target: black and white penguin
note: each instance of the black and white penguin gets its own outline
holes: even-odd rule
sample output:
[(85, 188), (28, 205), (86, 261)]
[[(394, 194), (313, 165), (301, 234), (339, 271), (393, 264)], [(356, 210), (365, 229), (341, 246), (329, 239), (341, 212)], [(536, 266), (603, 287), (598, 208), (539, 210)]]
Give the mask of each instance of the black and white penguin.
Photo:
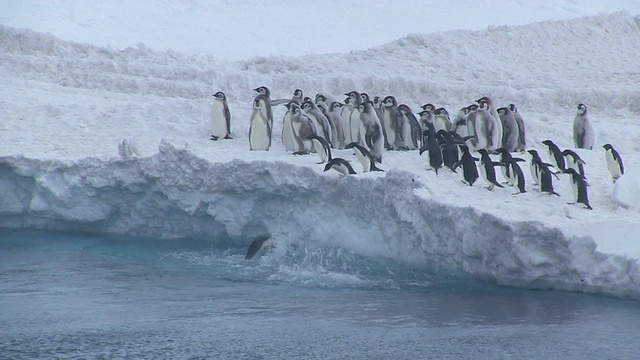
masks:
[(585, 163), (577, 153), (569, 149), (562, 151), (562, 153), (565, 158), (566, 167), (575, 169), (583, 178), (586, 178), (584, 168)]
[(347, 121), (346, 117), (343, 119), (349, 123), (351, 139), (350, 143), (351, 142), (356, 142), (364, 146), (364, 138), (365, 134), (361, 132), (362, 125), (360, 119), (360, 113), (358, 107), (362, 102), (362, 98), (360, 94), (356, 91), (351, 91), (351, 92), (344, 94), (349, 97), (349, 103), (354, 107), (350, 114)]
[(525, 185), (525, 177), (518, 163), (517, 158), (512, 158), (510, 162), (510, 169), (509, 171), (512, 177), (512, 181), (515, 185), (519, 192), (514, 194), (515, 195), (526, 192)]
[(383, 116), (381, 120), (385, 138), (384, 145), (385, 148), (390, 150), (400, 146), (403, 142), (402, 135), (403, 131), (402, 126), (403, 125), (402, 116), (398, 109), (398, 104), (396, 98), (393, 96), (387, 96), (382, 101), (382, 114)]
[(422, 147), (420, 150), (420, 155), (427, 151), (429, 158), (429, 164), (432, 169), (438, 174), (438, 170), (443, 164), (443, 159), (441, 149), (437, 139), (435, 128), (431, 123), (427, 123), (428, 130), (423, 133), (426, 137), (426, 143), (423, 142)]
[(543, 162), (536, 150), (531, 149), (527, 151), (532, 157), (530, 164), (530, 170), (532, 177), (534, 185), (539, 185), (540, 181), (542, 168), (546, 167), (553, 166), (553, 165)]
[(307, 138), (313, 142), (316, 152), (320, 158), (320, 162), (317, 164), (321, 164), (331, 160), (332, 158), (331, 151), (331, 147), (329, 143), (322, 137), (315, 134), (310, 134)]
[(449, 131), (452, 129), (452, 125), (448, 111), (443, 107), (441, 107), (434, 110), (434, 125), (436, 132), (442, 130)]
[(521, 152), (525, 151), (526, 145), (526, 134), (524, 121), (515, 104), (509, 104), (508, 107), (514, 115), (516, 122), (518, 126), (518, 134), (519, 132), (518, 138), (517, 145), (515, 150)]
[(588, 182), (574, 169), (570, 168), (563, 171), (571, 175), (570, 179), (571, 183), (574, 193), (575, 202), (578, 203), (584, 204), (589, 210), (593, 210), (589, 203), (587, 191)]
[(514, 152), (516, 150), (518, 143), (518, 138), (519, 134), (517, 122), (516, 122), (514, 113), (507, 107), (502, 107), (497, 109), (497, 112), (499, 116), (499, 120), (502, 124), (503, 130), (503, 136), (501, 146), (506, 149), (510, 152)]
[(397, 108), (399, 113), (401, 114), (402, 128), (402, 134), (403, 144), (406, 149), (410, 150), (414, 150), (419, 148), (420, 139), (421, 137), (421, 131), (419, 123), (409, 106), (405, 104), (400, 104)]
[(573, 130), (573, 136), (576, 149), (577, 148), (582, 148), (590, 150), (592, 149), (594, 144), (595, 134), (591, 123), (587, 115), (587, 107), (583, 104), (579, 104), (577, 108), (577, 113), (574, 119)]
[(290, 103), (284, 104), (287, 110), (283, 117), (283, 125), (281, 134), (281, 138), (285, 151), (291, 151), (291, 152), (295, 151), (295, 146), (296, 146), (294, 137), (292, 124), (291, 117), (291, 104), (297, 104), (293, 101), (288, 102)]
[[(497, 112), (497, 108), (494, 104), (492, 98), (485, 96), (477, 100), (479, 107), (478, 115), (482, 117), (483, 116), (487, 118), (487, 124), (488, 128), (487, 131), (488, 135), (489, 145), (488, 149), (496, 149), (502, 146), (503, 132), (503, 128), (502, 123), (499, 116)], [(489, 112), (490, 116), (483, 114), (485, 109)], [(480, 125), (476, 125), (478, 126), (477, 132), (480, 128)]]
[(358, 110), (360, 113), (360, 121), (364, 127), (364, 144), (367, 146), (373, 157), (378, 163), (382, 163), (382, 155), (384, 151), (384, 139), (381, 128), (380, 122), (376, 114), (371, 101), (367, 101), (358, 105)]
[(327, 163), (324, 169), (325, 172), (332, 169), (340, 173), (344, 176), (356, 174), (352, 167), (346, 159), (340, 158), (334, 158)]
[(268, 151), (271, 144), (271, 140), (272, 124), (266, 116), (265, 107), (267, 103), (265, 101), (258, 99), (260, 96), (259, 94), (253, 102), (253, 111), (250, 122), (249, 134), (250, 150), (254, 151), (257, 150), (263, 150)]
[(441, 149), (443, 161), (444, 166), (455, 172), (454, 167), (458, 160), (458, 145), (454, 139), (451, 133), (444, 130), (437, 131), (437, 139)]
[(272, 102), (270, 96), (270, 90), (265, 86), (261, 86), (253, 90), (259, 94), (254, 98), (254, 102), (259, 101), (264, 104), (260, 107), (264, 117), (268, 120), (270, 129), (273, 129), (273, 123)]
[(455, 164), (454, 169), (460, 166), (463, 168), (463, 172), (464, 182), (470, 186), (474, 185), (473, 184), (479, 177), (477, 168), (475, 162), (479, 160), (471, 155), (467, 146), (461, 146), (462, 151), (462, 155), (460, 160)]
[(614, 184), (624, 173), (624, 167), (622, 159), (618, 152), (615, 150), (611, 144), (606, 144), (602, 147), (605, 149), (605, 155), (608, 169), (612, 177)]
[(355, 142), (353, 142), (345, 146), (345, 149), (353, 149), (357, 158), (361, 164), (363, 168), (363, 173), (374, 171), (384, 171), (376, 166), (375, 161), (369, 150)]
[(501, 156), (502, 173), (507, 183), (512, 186), (517, 186), (518, 182), (519, 184), (518, 174), (516, 174), (512, 171), (513, 163), (521, 162), (526, 160), (521, 158), (513, 157), (506, 149), (502, 148), (495, 149)]
[(331, 127), (327, 118), (317, 106), (314, 102), (308, 99), (303, 102), (302, 107), (307, 117), (309, 117), (314, 125), (317, 135), (324, 137), (326, 141), (330, 144), (332, 144), (331, 133)]
[(263, 255), (270, 249), (274, 246), (273, 242), (270, 235), (260, 235), (255, 238), (251, 243), (244, 258), (248, 260), (257, 258)]
[(488, 185), (487, 190), (493, 190), (494, 186), (503, 187), (502, 185), (497, 182), (495, 170), (495, 166), (499, 166), (501, 164), (498, 162), (493, 162), (488, 153), (486, 149), (480, 149), (477, 151), (481, 154), (480, 163), (480, 174), (485, 181)]
[(302, 155), (307, 154), (313, 150), (314, 146), (312, 140), (309, 139), (309, 136), (316, 133), (315, 127), (312, 122), (302, 111), (300, 107), (295, 102), (290, 103), (291, 119), (291, 123), (294, 142), (294, 155)]
[(467, 111), (466, 124), (468, 135), (471, 137), (468, 143), (471, 147), (471, 148), (476, 149), (478, 145), (478, 131), (476, 126), (477, 122), (477, 118), (478, 104), (472, 104), (467, 107)]
[(230, 125), (231, 117), (225, 93), (219, 91), (213, 95), (214, 101), (212, 105), (210, 114), (212, 134), (211, 135), (211, 140), (228, 139), (232, 139), (230, 136)]
[(553, 174), (547, 165), (543, 163), (540, 169), (539, 184), (540, 182), (540, 191), (555, 195), (560, 196), (557, 192), (554, 191), (552, 175), (558, 177), (554, 173)]
[(344, 130), (344, 120), (342, 116), (342, 104), (335, 101), (330, 104), (328, 117), (331, 122), (335, 124), (336, 130), (336, 137), (334, 140), (334, 147), (338, 149), (344, 149), (346, 141)]
[(564, 172), (566, 169), (566, 165), (564, 156), (558, 146), (550, 140), (546, 140), (542, 142), (548, 147), (548, 151), (549, 157), (554, 167), (555, 167), (560, 171)]

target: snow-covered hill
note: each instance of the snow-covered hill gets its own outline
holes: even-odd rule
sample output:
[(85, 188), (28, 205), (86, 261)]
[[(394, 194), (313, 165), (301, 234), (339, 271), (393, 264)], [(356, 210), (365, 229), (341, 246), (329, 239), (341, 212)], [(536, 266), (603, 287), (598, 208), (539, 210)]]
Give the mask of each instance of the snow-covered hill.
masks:
[[(120, 51), (66, 41), (37, 32), (0, 26), (0, 190), (0, 226), (87, 230), (169, 237), (202, 236), (221, 231), (240, 242), (246, 224), (260, 221), (282, 238), (335, 242), (366, 254), (386, 256), (415, 264), (443, 266), (508, 285), (590, 291), (639, 298), (640, 221), (638, 178), (640, 130), (640, 69), (635, 65), (640, 54), (640, 19), (624, 12), (587, 18), (491, 28), (481, 31), (456, 31), (422, 35), (411, 35), (388, 44), (348, 54), (260, 57), (234, 62), (209, 57), (154, 51), (142, 45)], [(338, 95), (355, 89), (373, 94), (393, 94), (414, 108), (428, 101), (455, 110), (484, 95), (490, 95), (502, 106), (514, 101), (526, 120), (529, 146), (542, 150), (541, 140), (553, 139), (563, 148), (572, 147), (571, 128), (577, 102), (587, 103), (596, 132), (596, 149), (578, 151), (585, 161), (593, 212), (565, 203), (574, 201), (567, 177), (555, 182), (560, 198), (537, 193), (529, 184), (529, 193), (513, 196), (512, 189), (485, 190), (480, 183), (471, 188), (460, 183), (460, 174), (427, 172), (426, 160), (414, 152), (387, 152), (384, 156), (384, 174), (362, 174), (341, 180), (336, 173), (323, 173), (315, 155), (296, 157), (285, 153), (277, 136), (270, 152), (249, 152), (247, 136), (252, 87), (269, 85), (275, 98), (288, 98), (296, 87), (312, 95), (321, 90)], [(231, 100), (233, 140), (210, 142), (208, 116), (211, 93), (223, 89)], [(628, 171), (615, 190), (606, 169), (602, 144), (611, 142), (623, 156)], [(117, 145), (125, 137), (141, 151), (141, 159), (119, 160)], [(275, 134), (279, 134), (283, 109), (277, 108)], [(354, 160), (350, 151), (336, 151), (336, 155)]]

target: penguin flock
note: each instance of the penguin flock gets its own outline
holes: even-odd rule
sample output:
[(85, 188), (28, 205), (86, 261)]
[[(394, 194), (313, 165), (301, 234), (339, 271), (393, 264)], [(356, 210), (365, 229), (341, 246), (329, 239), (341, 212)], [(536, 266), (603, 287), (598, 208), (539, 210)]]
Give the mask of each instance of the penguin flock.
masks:
[[(560, 174), (568, 174), (574, 194), (574, 201), (592, 210), (588, 197), (588, 185), (584, 167), (585, 163), (576, 152), (570, 149), (561, 150), (552, 140), (543, 140), (550, 163), (544, 162), (535, 148), (527, 150), (525, 123), (515, 104), (497, 108), (490, 97), (485, 96), (458, 110), (452, 121), (446, 109), (429, 103), (422, 105), (417, 117), (408, 105), (399, 103), (394, 96), (376, 96), (371, 99), (367, 93), (348, 92), (343, 102), (338, 101), (329, 93), (317, 93), (314, 100), (305, 96), (302, 90), (296, 89), (290, 99), (272, 99), (268, 87), (256, 87), (249, 129), (249, 143), (251, 151), (271, 149), (273, 135), (273, 117), (272, 106), (283, 105), (287, 108), (283, 120), (281, 139), (285, 150), (295, 155), (317, 154), (320, 160), (317, 164), (325, 164), (324, 171), (332, 169), (346, 176), (357, 174), (348, 160), (332, 156), (331, 149), (352, 149), (362, 167), (362, 172), (384, 171), (377, 166), (382, 164), (384, 151), (417, 151), (428, 158), (428, 170), (439, 171), (443, 167), (455, 173), (462, 167), (463, 183), (472, 186), (481, 176), (489, 190), (507, 185), (516, 189), (514, 195), (526, 192), (526, 180), (520, 164), (526, 160), (511, 154), (527, 152), (530, 156), (529, 165), (532, 181), (539, 191), (557, 196), (553, 186), (553, 179), (559, 179)], [(216, 92), (211, 110), (211, 140), (231, 139), (230, 114), (225, 93)], [(587, 115), (587, 106), (579, 103), (573, 126), (573, 137), (575, 148), (593, 150), (595, 138), (593, 127)], [(614, 182), (625, 173), (621, 157), (610, 143), (604, 147), (607, 166)], [(506, 182), (500, 183), (496, 175), (496, 167), (500, 168)], [(490, 155), (499, 156), (499, 160), (493, 159)]]

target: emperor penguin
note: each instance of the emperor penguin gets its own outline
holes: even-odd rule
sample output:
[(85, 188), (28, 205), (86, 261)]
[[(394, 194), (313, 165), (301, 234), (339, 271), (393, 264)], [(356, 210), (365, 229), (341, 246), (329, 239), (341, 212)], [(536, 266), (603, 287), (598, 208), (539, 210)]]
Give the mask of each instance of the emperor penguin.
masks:
[(428, 111), (432, 113), (434, 113), (436, 109), (435, 105), (434, 105), (431, 103), (427, 103), (421, 106), (421, 107), (423, 111)]
[(264, 234), (266, 235), (260, 235), (255, 238), (251, 243), (248, 248), (245, 258), (247, 260), (255, 259), (261, 256), (274, 246), (273, 242), (270, 235)]
[(566, 149), (561, 153), (565, 158), (566, 167), (575, 169), (583, 178), (586, 178), (585, 174), (584, 165), (586, 164), (577, 153), (570, 149)]
[(431, 124), (427, 123), (428, 129), (425, 133), (426, 135), (426, 142), (423, 142), (422, 147), (420, 150), (420, 154), (421, 156), (424, 152), (428, 152), (429, 160), (429, 164), (432, 169), (438, 174), (438, 170), (444, 163), (440, 146), (437, 139), (436, 134), (437, 136), (434, 126)]
[(232, 139), (230, 136), (230, 125), (231, 117), (227, 102), (226, 95), (220, 91), (213, 95), (214, 100), (211, 109), (210, 115), (212, 132), (211, 139), (215, 141), (221, 139)]
[(467, 120), (468, 111), (467, 107), (463, 107), (457, 112), (456, 116), (452, 122), (453, 126), (452, 131), (456, 132), (460, 137), (464, 137), (469, 136), (468, 128), (466, 124)]
[(615, 150), (611, 144), (606, 144), (602, 147), (605, 149), (605, 155), (608, 169), (612, 177), (614, 184), (624, 173), (624, 167), (622, 159), (618, 152)]
[(405, 104), (399, 104), (397, 109), (401, 116), (402, 125), (401, 127), (402, 131), (402, 135), (403, 145), (405, 149), (412, 150), (418, 149), (421, 135), (421, 130), (418, 121), (409, 106)]
[(332, 169), (340, 173), (344, 176), (352, 175), (356, 174), (356, 173), (348, 161), (342, 158), (334, 158), (329, 161), (326, 165), (324, 169), (325, 172)]
[(303, 91), (300, 89), (295, 89), (292, 97), (290, 101), (290, 102), (294, 102), (298, 105), (302, 105), (304, 98)]
[(497, 112), (497, 109), (494, 104), (492, 98), (485, 96), (477, 100), (478, 103), (485, 102), (491, 115), (494, 119), (493, 124), (489, 124), (490, 126), (489, 130), (492, 135), (492, 140), (491, 149), (495, 149), (501, 147), (501, 144), (503, 136), (503, 129), (501, 121), (500, 123), (500, 118)]
[(372, 155), (365, 147), (353, 142), (347, 145), (346, 145), (345, 149), (353, 149), (357, 158), (361, 164), (363, 168), (363, 173), (374, 171), (385, 171), (378, 168), (376, 165)]
[(320, 162), (317, 164), (321, 164), (331, 160), (332, 159), (331, 148), (330, 144), (322, 137), (315, 134), (310, 134), (307, 138), (313, 142), (316, 152), (320, 158)]
[(358, 140), (353, 138), (351, 133), (350, 118), (351, 114), (354, 109), (354, 105), (351, 102), (350, 97), (346, 97), (340, 111), (340, 114), (343, 120), (343, 131), (345, 139), (345, 143), (350, 143)]
[(523, 152), (526, 147), (526, 134), (524, 121), (515, 104), (509, 104), (508, 107), (514, 115), (514, 117), (518, 126), (518, 138), (517, 145), (515, 150), (519, 152)]
[(384, 145), (386, 149), (393, 149), (397, 146), (401, 145), (402, 141), (402, 116), (398, 110), (398, 104), (396, 98), (393, 96), (388, 96), (383, 99), (382, 104), (383, 115), (382, 119), (382, 126), (384, 129), (385, 140)]
[(342, 109), (343, 105), (336, 101), (335, 101), (330, 104), (329, 109), (328, 117), (331, 122), (335, 125), (336, 131), (336, 136), (334, 139), (334, 147), (340, 149), (344, 149), (345, 145), (344, 120), (342, 116)]
[(365, 127), (364, 142), (369, 149), (375, 161), (382, 164), (382, 155), (384, 151), (384, 141), (380, 123), (373, 108), (373, 104), (369, 101), (368, 102), (362, 103), (358, 105), (358, 110), (360, 113), (360, 120)]
[(271, 144), (271, 132), (272, 130), (271, 123), (264, 113), (266, 113), (264, 107), (269, 103), (257, 98), (261, 96), (259, 94), (253, 102), (253, 112), (251, 116), (249, 132), (250, 150), (263, 150), (268, 151)]
[(360, 134), (361, 128), (360, 113), (358, 110), (358, 106), (362, 103), (362, 99), (360, 94), (355, 91), (351, 91), (351, 92), (344, 94), (349, 97), (349, 103), (353, 105), (353, 109), (348, 119), (348, 122), (350, 127), (351, 141), (356, 142), (362, 145), (364, 144), (364, 134)]
[(451, 131), (452, 125), (449, 115), (448, 111), (443, 107), (439, 107), (434, 112), (434, 126), (437, 133), (440, 130)]
[[(329, 115), (330, 110), (327, 95), (319, 93), (316, 95), (315, 104), (321, 111), (327, 119), (330, 127), (331, 137), (331, 143), (332, 147), (337, 147), (336, 141), (338, 134), (337, 135), (338, 130), (336, 125), (333, 123), (332, 119)], [(332, 100), (335, 101), (335, 99)]]
[(564, 172), (566, 169), (566, 164), (564, 156), (558, 146), (550, 140), (546, 140), (541, 143), (547, 146), (548, 150), (549, 157), (553, 166), (555, 166), (559, 171)]
[(288, 109), (287, 110), (284, 115), (283, 120), (283, 126), (281, 136), (283, 145), (286, 151), (290, 152), (295, 151), (296, 147), (293, 131), (291, 119), (291, 105), (295, 103), (297, 107), (297, 102), (291, 101), (284, 106)]
[(473, 137), (469, 139), (469, 144), (473, 150), (478, 147), (478, 136), (476, 128), (477, 113), (478, 109), (478, 104), (470, 104), (466, 109), (467, 114), (466, 121), (468, 136)]
[(591, 123), (587, 115), (587, 107), (583, 104), (579, 104), (577, 108), (578, 110), (576, 115), (574, 119), (573, 130), (573, 136), (576, 149), (577, 148), (582, 148), (590, 150), (593, 148), (595, 138), (595, 134)]
[(469, 149), (465, 144), (461, 146), (462, 151), (462, 155), (460, 160), (455, 164), (454, 169), (462, 165), (463, 171), (464, 183), (472, 187), (473, 183), (479, 178), (477, 166), (476, 161), (480, 160), (472, 156)]
[(498, 162), (494, 162), (489, 155), (486, 149), (480, 149), (477, 151), (481, 154), (480, 163), (480, 173), (482, 177), (488, 185), (487, 189), (491, 191), (496, 186), (503, 188), (503, 186), (497, 182), (495, 170), (495, 166), (499, 166), (501, 164)]
[(307, 116), (311, 119), (317, 132), (317, 134), (325, 138), (330, 145), (331, 143), (331, 130), (329, 125), (328, 120), (316, 105), (310, 100), (308, 100), (303, 102), (302, 108)]
[[(383, 115), (383, 99), (379, 96), (374, 96), (373, 101), (374, 108), (378, 117), (382, 123)], [(385, 130), (383, 125), (382, 130), (383, 128), (383, 133), (385, 137), (385, 143), (386, 141), (386, 135)]]
[(316, 134), (316, 130), (314, 125), (308, 117), (304, 115), (300, 107), (294, 103), (290, 103), (291, 113), (291, 117), (292, 131), (294, 139), (295, 147), (293, 155), (298, 155), (307, 154), (313, 150), (313, 143), (309, 138), (310, 135)]
[(264, 117), (268, 120), (270, 129), (273, 129), (273, 118), (271, 100), (270, 95), (270, 91), (266, 86), (262, 86), (254, 89), (258, 94), (254, 99), (254, 101), (260, 101), (264, 103), (261, 107)]
[(500, 122), (502, 123), (503, 131), (503, 137), (501, 141), (501, 147), (506, 149), (507, 151), (512, 152), (516, 150), (518, 143), (518, 138), (519, 134), (518, 127), (514, 114), (508, 107), (502, 107), (497, 109), (497, 114), (498, 112)]
[(477, 140), (477, 148), (479, 149), (483, 148), (489, 150), (496, 150), (499, 146), (500, 142), (497, 131), (495, 131), (495, 124), (500, 120), (496, 120), (491, 113), (487, 102), (481, 101), (478, 107), (475, 123), (476, 136)]
[(569, 168), (564, 170), (564, 172), (570, 174), (570, 179), (572, 187), (574, 194), (575, 202), (580, 203), (585, 205), (588, 210), (593, 210), (589, 203), (587, 188), (588, 185), (585, 179), (577, 172), (573, 168)]

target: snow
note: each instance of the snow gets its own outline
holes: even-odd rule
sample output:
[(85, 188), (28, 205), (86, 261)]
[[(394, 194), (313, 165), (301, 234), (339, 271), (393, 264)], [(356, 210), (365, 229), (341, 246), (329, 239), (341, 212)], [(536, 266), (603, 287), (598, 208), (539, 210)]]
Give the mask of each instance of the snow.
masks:
[[(201, 2), (151, 4), (145, 13), (136, 2), (127, 12), (119, 32), (109, 32), (109, 14), (118, 13), (117, 3), (57, 2), (28, 2), (41, 11), (24, 15), (14, 1), (0, 17), (0, 75), (0, 226), (92, 231), (174, 238), (225, 233), (237, 242), (247, 243), (248, 226), (265, 226), (282, 239), (337, 243), (367, 255), (388, 257), (422, 266), (441, 266), (505, 285), (595, 292), (640, 299), (640, 206), (639, 195), (640, 105), (638, 59), (640, 52), (640, 17), (621, 12), (569, 19), (564, 18), (600, 12), (597, 2), (567, 2), (560, 12), (546, 3), (510, 5), (521, 9), (502, 24), (524, 24), (538, 18), (555, 20), (516, 26), (490, 26), (496, 14), (459, 25), (443, 15), (423, 28), (415, 26), (417, 2), (399, 4), (413, 10), (409, 19), (384, 34), (397, 39), (382, 46), (377, 32), (360, 36), (362, 47), (335, 39), (353, 29), (348, 38), (360, 38), (351, 25), (337, 18), (326, 43), (305, 32), (294, 34), (267, 21), (265, 30), (223, 36), (219, 45), (231, 47), (224, 57), (214, 47), (180, 48), (189, 44), (184, 34), (200, 37), (213, 6)], [(528, 193), (513, 196), (513, 188), (486, 190), (480, 180), (473, 188), (460, 183), (461, 174), (427, 171), (426, 160), (415, 152), (385, 152), (381, 174), (371, 173), (342, 178), (335, 172), (324, 173), (316, 155), (292, 156), (284, 151), (279, 136), (284, 108), (274, 108), (275, 137), (269, 152), (249, 152), (248, 126), (254, 87), (268, 85), (274, 98), (288, 98), (296, 87), (311, 95), (323, 90), (337, 96), (355, 89), (373, 95), (392, 94), (415, 110), (426, 101), (447, 107), (451, 113), (484, 95), (491, 95), (500, 107), (515, 102), (527, 126), (528, 144), (546, 158), (541, 141), (552, 138), (561, 148), (572, 148), (571, 126), (578, 102), (587, 103), (596, 134), (595, 150), (575, 150), (585, 159), (592, 211), (566, 203), (574, 201), (568, 178), (563, 175), (554, 184), (561, 198), (535, 192), (525, 165)], [(210, 142), (209, 111), (213, 92), (224, 90), (230, 102), (233, 140)], [(192, 7), (193, 11), (173, 13), (194, 18), (192, 31), (174, 24), (172, 37), (161, 32), (132, 31), (136, 19), (142, 29), (170, 24), (170, 10)], [(613, 184), (607, 170), (602, 145), (611, 142), (624, 159), (626, 174)], [(285, 37), (298, 45), (306, 39), (318, 47), (290, 46), (280, 39), (267, 49), (224, 42), (230, 38), (238, 42), (260, 32), (258, 41)], [(118, 149), (124, 138), (139, 155), (121, 159)], [(281, 13), (281, 6), (292, 11), (291, 3), (282, 1), (263, 7), (267, 14)], [(358, 174), (361, 169), (352, 152), (336, 150), (333, 155), (351, 159)], [(211, 29), (230, 29), (246, 22), (218, 21)], [(381, 27), (375, 3), (363, 13)], [(76, 28), (94, 13), (101, 15), (82, 32)], [(62, 15), (41, 23), (33, 20), (53, 10)], [(229, 2), (223, 9), (245, 13), (248, 7)], [(632, 2), (620, 2), (621, 7), (640, 12)], [(438, 5), (446, 15), (459, 9)], [(92, 43), (86, 44), (63, 40), (56, 35)], [(27, 27), (54, 35), (13, 27)], [(304, 29), (317, 31), (318, 24)]]

